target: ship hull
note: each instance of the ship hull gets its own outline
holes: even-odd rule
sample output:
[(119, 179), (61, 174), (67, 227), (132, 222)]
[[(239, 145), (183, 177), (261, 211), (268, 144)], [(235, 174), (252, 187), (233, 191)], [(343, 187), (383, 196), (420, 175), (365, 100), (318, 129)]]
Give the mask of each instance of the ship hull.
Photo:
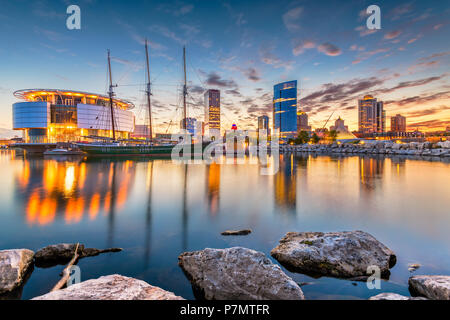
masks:
[[(118, 156), (135, 155), (158, 156), (170, 156), (175, 145), (163, 145), (159, 146), (141, 145), (126, 146), (120, 145), (98, 145), (82, 144), (78, 144), (79, 149), (89, 155), (96, 156)], [(202, 152), (207, 145), (208, 144), (203, 144), (201, 148)], [(192, 145), (192, 153), (196, 151), (195, 145)]]

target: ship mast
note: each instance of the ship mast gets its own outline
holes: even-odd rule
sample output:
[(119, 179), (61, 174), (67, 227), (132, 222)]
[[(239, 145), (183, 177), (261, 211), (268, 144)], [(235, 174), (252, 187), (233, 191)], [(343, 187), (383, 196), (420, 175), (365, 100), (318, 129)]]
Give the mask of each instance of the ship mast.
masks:
[(147, 40), (146, 38), (145, 43), (146, 58), (147, 76), (147, 86), (146, 90), (147, 98), (148, 109), (149, 117), (149, 142), (151, 145), (152, 141), (152, 135), (153, 137), (152, 130), (152, 121), (151, 102), (151, 84), (150, 79), (149, 60)]
[(186, 100), (187, 92), (186, 73), (186, 54), (185, 45), (183, 48), (183, 61), (184, 77), (183, 96), (183, 122), (182, 129), (187, 129), (187, 125), (186, 120), (187, 122), (186, 115)]
[(115, 141), (115, 123), (114, 119), (113, 100), (114, 93), (113, 91), (112, 78), (111, 69), (110, 54), (110, 50), (108, 49), (108, 62), (109, 82), (109, 90), (108, 95), (109, 93), (110, 107), (111, 118), (113, 137), (113, 141)]

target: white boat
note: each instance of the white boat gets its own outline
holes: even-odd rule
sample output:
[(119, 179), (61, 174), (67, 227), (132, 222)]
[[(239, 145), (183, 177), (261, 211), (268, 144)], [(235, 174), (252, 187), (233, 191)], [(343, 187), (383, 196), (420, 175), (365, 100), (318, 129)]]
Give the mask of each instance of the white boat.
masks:
[(81, 151), (77, 150), (69, 150), (61, 148), (56, 149), (50, 150), (44, 152), (44, 155), (81, 155), (85, 154)]

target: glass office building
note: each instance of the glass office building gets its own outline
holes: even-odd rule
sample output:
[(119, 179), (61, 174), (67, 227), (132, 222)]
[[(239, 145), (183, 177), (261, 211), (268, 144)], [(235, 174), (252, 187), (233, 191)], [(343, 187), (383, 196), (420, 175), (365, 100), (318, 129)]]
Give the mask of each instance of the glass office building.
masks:
[(279, 130), (280, 136), (281, 139), (294, 138), (297, 134), (297, 80), (276, 84), (274, 87), (273, 112), (273, 128)]

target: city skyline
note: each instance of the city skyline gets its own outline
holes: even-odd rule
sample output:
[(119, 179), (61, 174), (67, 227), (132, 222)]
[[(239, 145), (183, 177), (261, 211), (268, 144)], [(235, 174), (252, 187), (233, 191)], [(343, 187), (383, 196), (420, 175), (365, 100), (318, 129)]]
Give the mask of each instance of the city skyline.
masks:
[(180, 93), (182, 78), (181, 58), (183, 45), (187, 45), (188, 69), (188, 117), (204, 120), (203, 94), (208, 88), (221, 90), (221, 129), (229, 129), (234, 122), (241, 128), (257, 129), (257, 116), (266, 115), (272, 117), (273, 85), (290, 80), (298, 80), (297, 111), (307, 112), (312, 127), (321, 127), (332, 112), (345, 119), (350, 131), (358, 129), (358, 99), (369, 93), (384, 102), (387, 118), (400, 114), (407, 117), (407, 130), (417, 129), (424, 131), (445, 130), (450, 124), (450, 89), (449, 80), (450, 52), (445, 48), (450, 31), (449, 10), (444, 4), (403, 1), (379, 4), (382, 12), (382, 30), (367, 30), (365, 10), (371, 3), (364, 1), (341, 2), (337, 1), (312, 2), (284, 1), (274, 4), (253, 2), (211, 2), (200, 6), (198, 2), (141, 2), (131, 7), (118, 3), (81, 1), (82, 30), (67, 30), (65, 25), (67, 3), (39, 1), (25, 6), (17, 2), (5, 2), (0, 13), (3, 43), (10, 44), (0, 49), (2, 68), (0, 76), (0, 129), (9, 130), (12, 126), (11, 104), (19, 101), (11, 94), (16, 90), (30, 88), (59, 88), (101, 93), (106, 92), (106, 49), (110, 48), (113, 58), (113, 82), (118, 83), (117, 96), (136, 103), (135, 113), (138, 124), (144, 122), (144, 64), (143, 39), (149, 38), (155, 132), (165, 132), (172, 119), (181, 120)]

